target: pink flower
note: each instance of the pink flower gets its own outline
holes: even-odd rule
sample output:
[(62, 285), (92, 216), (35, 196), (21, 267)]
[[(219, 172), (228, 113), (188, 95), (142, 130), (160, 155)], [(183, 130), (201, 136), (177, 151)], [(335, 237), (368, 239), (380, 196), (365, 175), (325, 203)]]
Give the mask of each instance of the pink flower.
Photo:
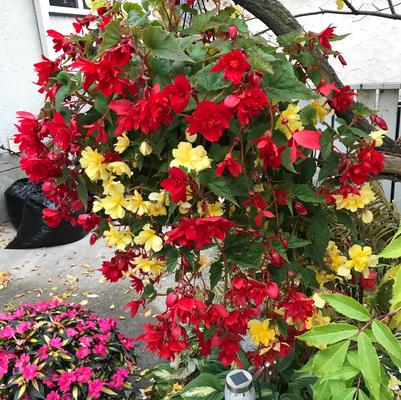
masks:
[(25, 321), (17, 325), (16, 330), (17, 333), (22, 334), (28, 330), (31, 326), (32, 325), (31, 322), (27, 321)]
[(12, 326), (8, 325), (1, 329), (0, 332), (0, 338), (10, 339), (14, 336), (15, 332), (14, 328)]
[(24, 379), (28, 380), (32, 380), (36, 378), (38, 375), (37, 371), (38, 367), (37, 364), (28, 364), (23, 367), (22, 366), (22, 371)]
[(75, 329), (71, 328), (67, 328), (66, 331), (66, 335), (70, 337), (73, 337), (77, 335), (78, 333)]
[(77, 350), (76, 355), (79, 359), (83, 359), (87, 357), (91, 352), (89, 348), (85, 346), (82, 346)]
[(74, 373), (76, 377), (76, 381), (82, 383), (86, 383), (90, 380), (92, 373), (92, 369), (89, 367), (82, 366), (75, 369)]
[(76, 376), (73, 374), (75, 373), (69, 372), (68, 371), (63, 373), (62, 373), (59, 379), (59, 387), (61, 391), (65, 392), (69, 390), (71, 385), (76, 381)]
[(58, 337), (50, 339), (49, 344), (52, 347), (58, 349), (62, 347), (62, 342), (60, 337)]
[(17, 368), (22, 372), (24, 367), (30, 362), (30, 359), (28, 355), (26, 354), (22, 354), (19, 359), (15, 362), (15, 367)]
[(89, 383), (88, 390), (88, 395), (91, 397), (96, 399), (100, 397), (104, 384), (105, 383), (98, 379), (95, 380)]
[(40, 358), (40, 362), (41, 361), (45, 359), (48, 358), (48, 350), (49, 350), (47, 346), (45, 344), (38, 349), (37, 354), (41, 356)]
[(9, 361), (7, 355), (6, 357), (1, 359), (0, 362), (0, 378), (7, 374), (9, 365)]
[(94, 354), (99, 355), (106, 356), (107, 354), (107, 349), (103, 343), (99, 343), (95, 345), (93, 349)]
[(46, 397), (46, 400), (60, 400), (60, 395), (55, 391), (50, 392)]

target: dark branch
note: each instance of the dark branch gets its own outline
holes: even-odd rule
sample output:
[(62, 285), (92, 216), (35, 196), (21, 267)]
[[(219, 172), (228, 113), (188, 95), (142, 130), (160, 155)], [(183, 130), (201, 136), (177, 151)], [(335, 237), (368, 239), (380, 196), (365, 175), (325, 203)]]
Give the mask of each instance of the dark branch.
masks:
[(321, 9), (317, 11), (308, 12), (295, 15), (293, 16), (296, 18), (300, 17), (317, 15), (328, 14), (348, 15), (353, 16), (371, 16), (389, 19), (396, 20), (401, 20), (401, 14), (391, 14), (373, 11), (367, 11), (361, 10), (349, 11), (331, 10), (325, 9)]
[(393, 15), (397, 14), (392, 0), (388, 0), (389, 7), (391, 11), (391, 12)]

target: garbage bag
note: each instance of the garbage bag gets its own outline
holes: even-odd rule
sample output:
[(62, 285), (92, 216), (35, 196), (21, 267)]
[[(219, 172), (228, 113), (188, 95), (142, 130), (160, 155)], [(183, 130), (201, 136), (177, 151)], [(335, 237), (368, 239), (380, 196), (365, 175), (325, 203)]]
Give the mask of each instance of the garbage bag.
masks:
[(7, 245), (6, 249), (20, 249), (48, 247), (66, 244), (74, 242), (84, 237), (87, 233), (78, 225), (74, 227), (67, 221), (62, 221), (58, 227), (54, 228), (49, 227), (42, 217), (42, 212), (44, 208), (55, 208), (54, 204), (46, 198), (42, 191), (40, 184), (32, 183), (25, 178), (17, 181), (7, 189), (5, 193), (6, 205), (10, 220), (17, 231), (16, 237)]

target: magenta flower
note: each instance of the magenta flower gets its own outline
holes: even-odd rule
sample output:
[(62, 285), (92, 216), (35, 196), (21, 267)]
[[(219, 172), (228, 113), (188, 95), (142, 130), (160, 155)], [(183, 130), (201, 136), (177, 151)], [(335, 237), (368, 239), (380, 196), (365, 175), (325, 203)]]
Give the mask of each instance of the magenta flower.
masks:
[(60, 337), (58, 337), (50, 339), (49, 344), (52, 347), (58, 349), (62, 347), (62, 341)]
[(77, 350), (76, 355), (79, 359), (83, 359), (87, 357), (91, 352), (89, 348), (85, 346), (82, 346)]
[(22, 367), (22, 371), (24, 379), (28, 380), (32, 380), (36, 378), (38, 375), (37, 371), (38, 367), (37, 364), (31, 364), (29, 363)]
[(98, 379), (95, 380), (89, 383), (88, 391), (88, 395), (91, 397), (96, 399), (100, 397), (104, 384), (105, 383)]
[(60, 400), (60, 395), (55, 391), (50, 392), (46, 397), (46, 400)]
[(14, 336), (15, 332), (14, 328), (12, 326), (8, 325), (1, 329), (0, 332), (0, 339), (4, 338), (6, 339), (10, 339)]
[(92, 369), (89, 367), (82, 366), (75, 369), (74, 373), (76, 377), (77, 382), (83, 383), (87, 383), (91, 378), (92, 373)]
[(74, 373), (70, 372), (67, 371), (67, 372), (62, 373), (59, 379), (59, 387), (61, 391), (65, 392), (69, 390), (71, 385), (76, 381), (76, 377)]

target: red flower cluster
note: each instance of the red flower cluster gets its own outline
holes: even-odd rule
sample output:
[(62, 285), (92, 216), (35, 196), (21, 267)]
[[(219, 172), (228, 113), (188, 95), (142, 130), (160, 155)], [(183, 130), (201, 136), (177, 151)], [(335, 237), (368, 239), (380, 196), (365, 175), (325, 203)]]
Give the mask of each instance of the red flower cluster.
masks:
[(177, 245), (189, 248), (196, 247), (194, 248), (199, 249), (206, 245), (213, 243), (214, 239), (224, 240), (225, 236), (228, 232), (230, 228), (235, 225), (227, 219), (220, 217), (209, 217), (205, 218), (191, 219), (185, 217), (180, 221), (178, 222), (177, 226), (166, 234), (167, 238), (167, 243), (173, 243)]
[(243, 51), (239, 50), (233, 50), (221, 57), (217, 64), (210, 70), (211, 72), (224, 71), (224, 79), (231, 80), (233, 85), (238, 85), (242, 79), (244, 73), (248, 71), (252, 67), (247, 60), (247, 55)]
[(164, 189), (170, 193), (171, 197), (174, 202), (185, 201), (186, 199), (186, 191), (187, 177), (185, 173), (181, 169), (176, 167), (172, 167), (169, 171), (169, 178), (163, 180), (160, 184)]
[(286, 146), (278, 146), (269, 135), (264, 135), (251, 142), (252, 144), (256, 144), (259, 151), (259, 156), (263, 161), (263, 168), (265, 171), (268, 167), (275, 168), (279, 168), (281, 165), (281, 153), (285, 150)]
[(159, 86), (155, 85), (151, 91), (149, 96), (134, 103), (126, 99), (110, 101), (109, 108), (119, 116), (117, 122), (116, 136), (120, 136), (124, 131), (136, 130), (140, 129), (143, 134), (154, 133), (162, 124), (169, 125), (172, 121), (172, 116), (171, 111), (180, 112), (184, 110), (189, 100), (191, 88), (188, 82), (184, 76), (178, 76), (175, 80), (174, 84), (166, 86), (162, 92)]
[(363, 184), (368, 180), (370, 176), (376, 176), (384, 169), (384, 155), (376, 150), (375, 150), (373, 145), (364, 147), (356, 154), (356, 162), (352, 162), (348, 157), (344, 157), (339, 168), (341, 175), (340, 181), (344, 183), (347, 179), (357, 184)]
[(227, 167), (230, 173), (232, 176), (237, 177), (242, 173), (242, 167), (240, 163), (238, 162), (236, 157), (235, 157), (230, 153), (229, 153), (225, 156), (224, 160), (216, 165), (216, 175), (218, 176), (222, 176), (224, 172), (224, 171)]
[(189, 123), (188, 132), (192, 134), (200, 133), (204, 138), (211, 142), (217, 142), (221, 137), (224, 129), (229, 128), (229, 122), (233, 116), (232, 111), (224, 105), (224, 103), (217, 104), (211, 101), (206, 100), (199, 103), (191, 116), (186, 117), (186, 121)]
[(245, 90), (237, 94), (235, 93), (229, 95), (225, 98), (224, 103), (228, 108), (235, 109), (239, 120), (242, 125), (248, 125), (251, 119), (259, 115), (260, 111), (267, 107), (269, 104), (268, 98), (263, 90), (259, 87), (255, 87), (248, 90)]
[(330, 103), (331, 107), (337, 111), (343, 112), (347, 110), (354, 103), (354, 99), (353, 98), (356, 94), (356, 93), (350, 90), (350, 86), (343, 86), (345, 87), (335, 89), (333, 94), (330, 100)]

